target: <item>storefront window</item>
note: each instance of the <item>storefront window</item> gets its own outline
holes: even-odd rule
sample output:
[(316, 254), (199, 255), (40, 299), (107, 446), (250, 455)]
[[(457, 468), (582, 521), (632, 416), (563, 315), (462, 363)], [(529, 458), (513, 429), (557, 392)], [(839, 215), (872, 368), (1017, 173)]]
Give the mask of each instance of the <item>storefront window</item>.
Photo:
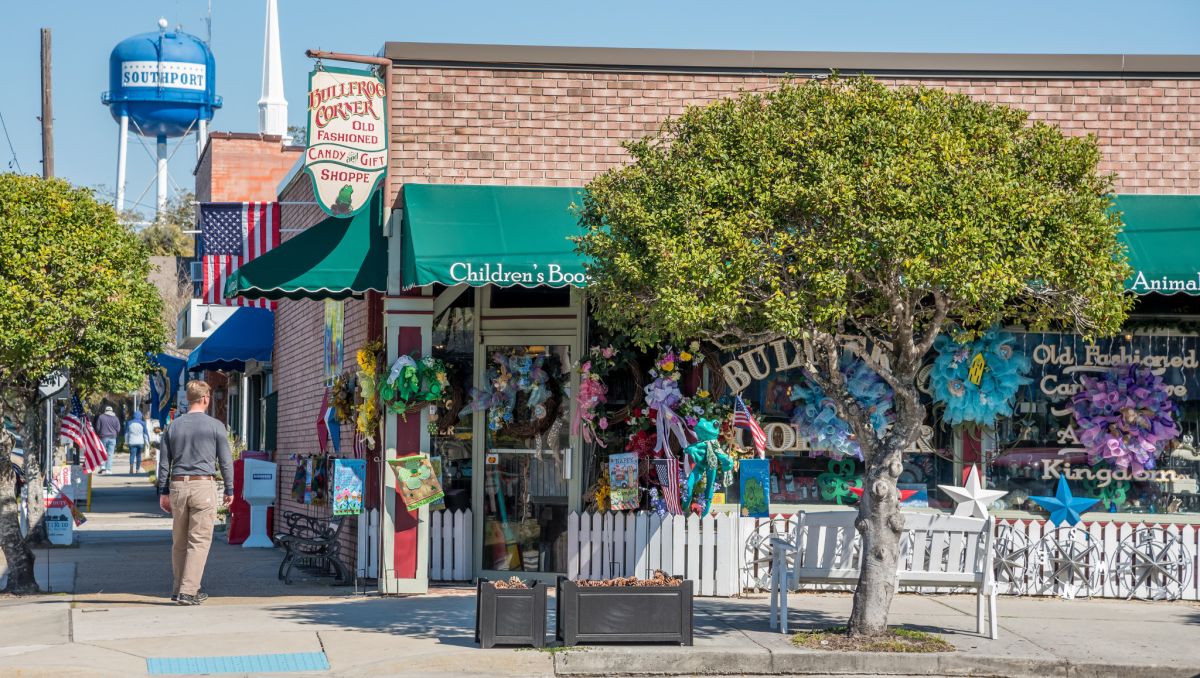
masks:
[[(987, 455), (989, 484), (1010, 494), (998, 502), (1013, 510), (1039, 511), (1037, 505), (1027, 497), (1053, 495), (1060, 475), (1066, 475), (1072, 494), (1101, 499), (1091, 512), (1158, 514), (1200, 513), (1200, 494), (1197, 489), (1200, 461), (1194, 447), (1200, 436), (1200, 373), (1196, 359), (1200, 343), (1196, 336), (1157, 334), (1124, 335), (1087, 344), (1077, 335), (1034, 333), (1017, 335), (1019, 348), (1031, 361), (1031, 384), (1021, 390), (1013, 417), (998, 423), (994, 448)], [(1079, 375), (1095, 376), (1131, 362), (1142, 364), (1159, 376), (1170, 393), (1180, 434), (1154, 457), (1154, 470), (1143, 473), (1122, 470), (1106, 462), (1090, 463), (1085, 447), (1080, 443), (1070, 405), (1071, 399), (1080, 389)]]
[[(1031, 360), (1030, 383), (1019, 390), (1011, 417), (1000, 418), (994, 430), (964, 426), (954, 429), (940, 420), (941, 408), (924, 394), (929, 420), (917, 445), (905, 456), (899, 489), (913, 491), (903, 506), (953, 509), (953, 502), (936, 487), (940, 484), (962, 485), (964, 471), (978, 463), (988, 487), (1009, 492), (991, 507), (1002, 515), (1045, 515), (1031, 496), (1053, 496), (1060, 476), (1065, 475), (1073, 495), (1101, 499), (1091, 512), (1095, 518), (1104, 513), (1165, 514), (1200, 513), (1200, 451), (1200, 339), (1193, 335), (1130, 334), (1088, 344), (1075, 334), (1017, 333), (1016, 350)], [(770, 463), (770, 497), (772, 508), (791, 505), (857, 505), (854, 489), (861, 483), (862, 464), (850, 456), (831, 457), (827, 450), (810, 449), (798, 434), (792, 419), (798, 403), (791, 398), (791, 385), (804, 382), (799, 369), (777, 369), (788, 364), (791, 353), (778, 355), (770, 348), (723, 356), (727, 374), (750, 376), (741, 394), (763, 421)], [(1170, 393), (1180, 434), (1155, 455), (1153, 470), (1139, 474), (1121, 470), (1103, 462), (1092, 464), (1077, 435), (1070, 399), (1081, 389), (1080, 375), (1097, 376), (1132, 361), (1145, 366), (1160, 377)], [(735, 483), (726, 500), (737, 502)]]
[(502, 395), (477, 416), (486, 416), (483, 476), (483, 546), (480, 563), (485, 570), (544, 572), (566, 571), (566, 535), (570, 450), (568, 418), (571, 406), (567, 393), (571, 357), (568, 345), (490, 345), (485, 346), (488, 363), (484, 379), (486, 390)]
[(473, 414), (466, 406), (471, 389), (474, 370), (474, 339), (475, 333), (474, 298), (475, 288), (469, 288), (457, 298), (453, 304), (434, 319), (432, 336), (433, 344), (432, 355), (448, 364), (453, 397), (451, 406), (437, 410), (435, 418), (431, 417), (431, 459), (436, 470), (440, 468), (443, 488), (445, 493), (444, 506), (450, 510), (466, 510), (471, 506)]

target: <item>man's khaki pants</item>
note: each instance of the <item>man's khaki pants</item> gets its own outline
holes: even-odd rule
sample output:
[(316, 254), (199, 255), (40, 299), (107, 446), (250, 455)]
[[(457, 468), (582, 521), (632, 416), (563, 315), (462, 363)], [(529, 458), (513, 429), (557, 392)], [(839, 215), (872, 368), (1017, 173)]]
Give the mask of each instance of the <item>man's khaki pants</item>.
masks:
[(170, 502), (173, 520), (173, 594), (194, 595), (200, 590), (203, 573), (210, 547), (218, 503), (216, 484), (213, 480), (171, 480), (170, 485)]

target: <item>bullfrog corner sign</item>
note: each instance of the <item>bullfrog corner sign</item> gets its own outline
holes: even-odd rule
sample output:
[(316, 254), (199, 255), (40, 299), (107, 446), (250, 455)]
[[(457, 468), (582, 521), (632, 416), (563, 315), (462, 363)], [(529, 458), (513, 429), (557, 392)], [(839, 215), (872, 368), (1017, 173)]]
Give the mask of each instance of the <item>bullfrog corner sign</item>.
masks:
[(319, 66), (310, 75), (308, 102), (308, 122), (304, 169), (311, 177), (317, 202), (326, 213), (338, 217), (350, 217), (362, 209), (385, 175), (387, 162), (386, 86), (372, 72)]

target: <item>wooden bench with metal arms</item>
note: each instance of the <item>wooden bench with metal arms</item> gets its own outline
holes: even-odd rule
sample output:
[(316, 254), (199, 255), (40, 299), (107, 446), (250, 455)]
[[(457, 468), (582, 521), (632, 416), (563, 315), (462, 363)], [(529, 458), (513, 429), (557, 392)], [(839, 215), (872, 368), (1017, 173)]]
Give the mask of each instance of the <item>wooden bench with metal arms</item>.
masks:
[(284, 529), (274, 535), (274, 541), (286, 551), (276, 576), (287, 584), (291, 585), (291, 571), (297, 564), (316, 567), (320, 573), (326, 573), (332, 568), (338, 584), (348, 584), (351, 579), (351, 573), (340, 557), (341, 546), (339, 538), (344, 520), (340, 517), (327, 520), (292, 512), (282, 513)]

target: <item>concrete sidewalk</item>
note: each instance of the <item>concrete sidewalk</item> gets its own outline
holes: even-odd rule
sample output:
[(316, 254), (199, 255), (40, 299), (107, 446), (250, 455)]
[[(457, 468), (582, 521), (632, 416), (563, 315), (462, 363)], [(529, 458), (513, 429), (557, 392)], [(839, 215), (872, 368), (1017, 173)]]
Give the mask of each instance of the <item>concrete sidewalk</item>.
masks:
[[(937, 632), (959, 648), (955, 653), (920, 655), (829, 653), (795, 649), (785, 636), (767, 630), (764, 599), (697, 599), (695, 612), (696, 644), (690, 648), (655, 645), (591, 647), (552, 652), (517, 649), (478, 650), (473, 640), (474, 595), (471, 589), (440, 589), (427, 596), (400, 598), (307, 596), (214, 598), (201, 607), (176, 607), (163, 598), (124, 594), (62, 595), (0, 601), (0, 675), (60, 675), (71, 673), (118, 676), (147, 675), (146, 658), (325, 652), (331, 667), (329, 673), (288, 675), (359, 676), (488, 675), (492, 676), (810, 674), (829, 675), (1194, 676), (1200, 671), (1200, 606), (1192, 603), (1155, 603), (1037, 599), (1001, 599), (1001, 639), (994, 641), (974, 635), (973, 597), (899, 595), (893, 607), (892, 623)], [(792, 596), (792, 622), (797, 629), (842, 624), (851, 609), (849, 595), (810, 594)]]
[[(817, 652), (793, 648), (788, 637), (768, 630), (766, 597), (695, 600), (695, 646), (688, 648), (657, 645), (588, 647), (568, 650), (478, 649), (474, 642), (474, 589), (436, 589), (428, 596), (384, 599), (329, 585), (330, 579), (301, 574), (287, 587), (274, 576), (282, 554), (276, 549), (242, 549), (215, 538), (203, 585), (213, 598), (198, 608), (170, 604), (169, 521), (156, 511), (156, 498), (144, 478), (98, 477), (94, 506), (79, 547), (38, 552), (39, 581), (53, 583), (56, 594), (22, 598), (0, 598), (0, 675), (43, 676), (148, 676), (147, 659), (323, 652), (331, 667), (327, 673), (280, 675), (361, 676), (487, 675), (494, 676), (613, 675), (816, 675), (1179, 676), (1200, 675), (1200, 604), (1009, 598), (1000, 598), (1000, 638), (994, 641), (975, 635), (974, 596), (896, 596), (890, 623), (939, 633), (959, 651), (934, 655), (864, 654)], [(842, 625), (850, 614), (851, 596), (844, 594), (803, 594), (790, 596), (792, 630)], [(552, 602), (548, 629), (554, 628)]]

